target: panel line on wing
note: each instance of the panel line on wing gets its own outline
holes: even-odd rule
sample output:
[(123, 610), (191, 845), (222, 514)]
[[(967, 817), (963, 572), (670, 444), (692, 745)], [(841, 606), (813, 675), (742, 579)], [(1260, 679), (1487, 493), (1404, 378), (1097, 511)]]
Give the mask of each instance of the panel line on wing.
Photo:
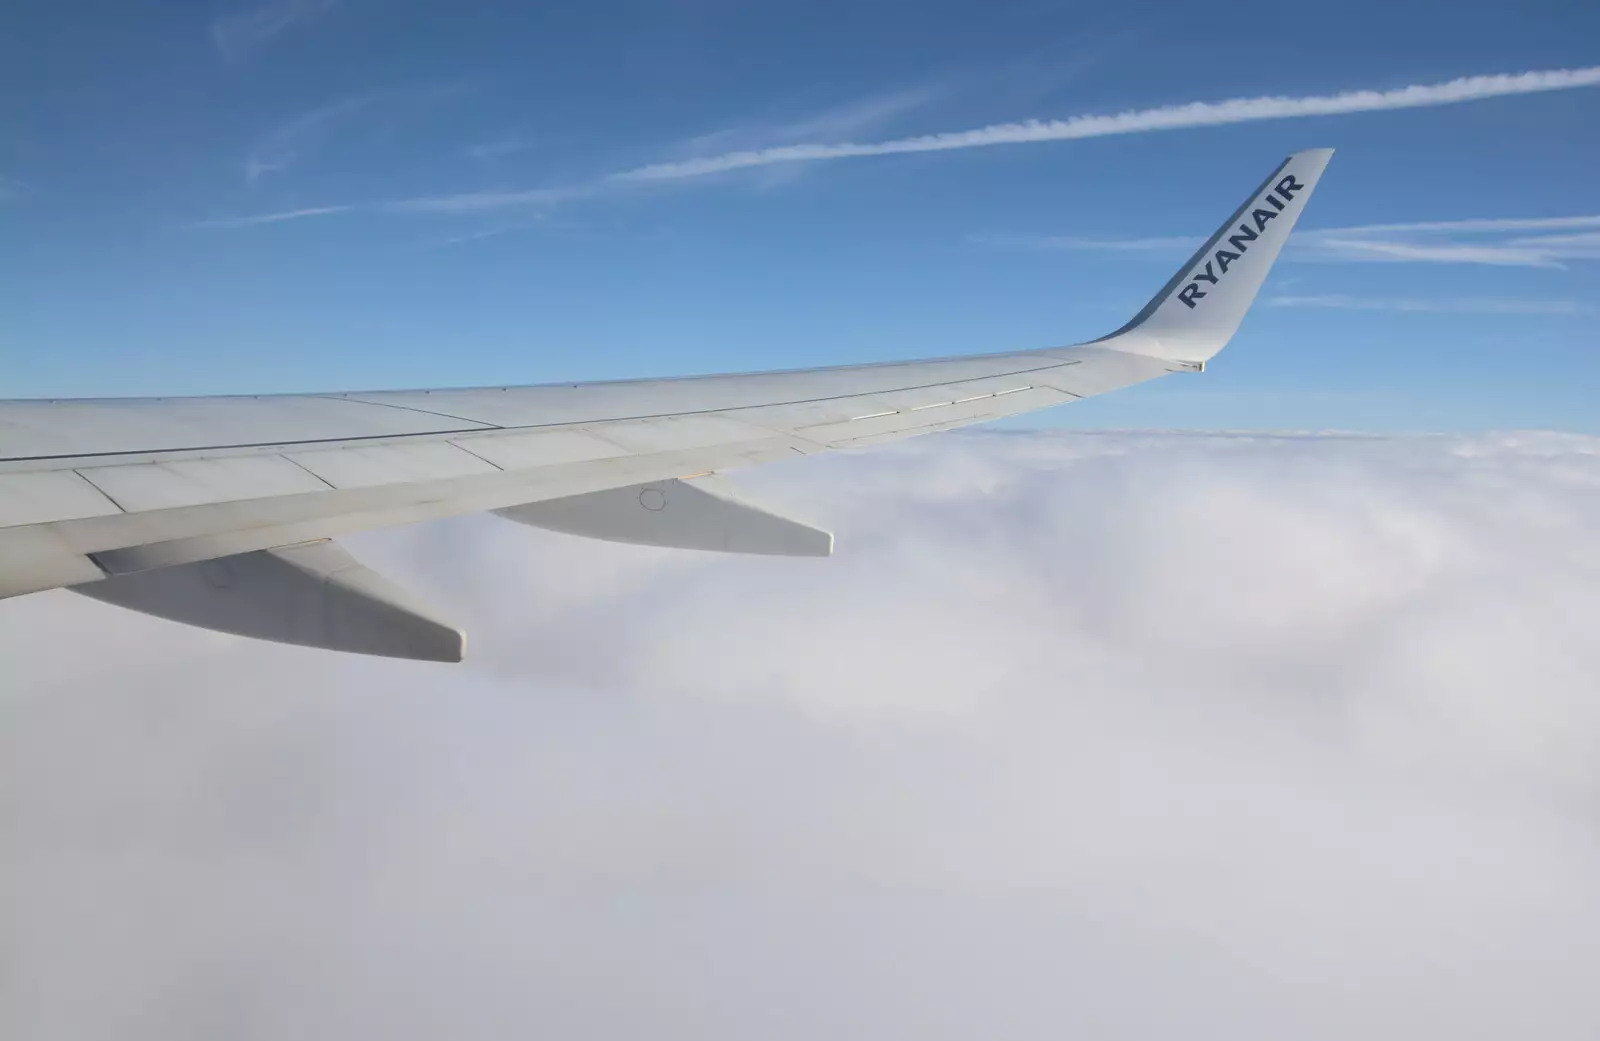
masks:
[[(1039, 389), (1029, 385), (960, 398), (949, 401), (931, 403), (904, 409), (893, 409), (851, 417), (842, 422), (851, 423), (924, 411), (929, 409), (938, 408), (1001, 397), (1022, 392)], [(798, 432), (814, 430), (820, 427), (837, 427), (840, 421), (829, 420), (824, 422), (801, 425), (794, 428)], [(1060, 388), (1045, 388), (1054, 391)], [(1072, 393), (1066, 391), (1060, 393)]]
[(128, 514), (136, 512), (122, 503), (112, 494), (97, 484), (80, 470), (75, 469), (71, 471), (97, 491), (123, 514)]
[(0, 474), (0, 527), (5, 527), (126, 512), (101, 490), (75, 470), (48, 470), (5, 474)]
[[(500, 426), (487, 424), (466, 428), (419, 432), (202, 445), (179, 448), (66, 453), (0, 458), (0, 463), (7, 464), (75, 459), (94, 459), (123, 456), (171, 456), (189, 453), (259, 448), (293, 449), (300, 446), (362, 442), (446, 439), (465, 434), (493, 434), (556, 428), (585, 428), (612, 423), (736, 412), (757, 409), (821, 403), (942, 387), (972, 380), (962, 379), (888, 388), (865, 394), (839, 394), (676, 412), (670, 412), (569, 421)], [(1015, 370), (984, 379), (1047, 371), (1082, 364), (1081, 360), (1064, 361), (1052, 357), (1050, 364)], [(323, 395), (313, 395), (324, 400), (340, 400)], [(347, 399), (362, 404), (376, 404), (356, 399)]]
[[(376, 401), (347, 394), (339, 395), (314, 395), (317, 396), (352, 401), (362, 404), (368, 404), (463, 422), (482, 424), (482, 429), (506, 429), (498, 424), (466, 417), (383, 401)], [(424, 389), (423, 394), (432, 393)]]
[(503, 471), (507, 468), (500, 465), (480, 454), (461, 444), (459, 441), (453, 439), (447, 442), (456, 448), (474, 457), (479, 459), (493, 467), (497, 470)]
[(327, 480), (326, 478), (312, 470), (301, 462), (290, 455), (285, 454), (280, 457), (309, 474), (332, 490), (338, 490), (338, 486)]

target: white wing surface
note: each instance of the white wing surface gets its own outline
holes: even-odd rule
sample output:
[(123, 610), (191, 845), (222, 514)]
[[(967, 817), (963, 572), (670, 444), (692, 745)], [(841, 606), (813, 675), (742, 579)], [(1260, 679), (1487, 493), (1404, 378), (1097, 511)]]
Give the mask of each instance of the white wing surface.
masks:
[(521, 522), (598, 538), (740, 552), (824, 555), (832, 537), (744, 501), (711, 475), (740, 466), (949, 429), (1077, 400), (1175, 372), (1199, 371), (1233, 334), (1329, 160), (1331, 150), (1309, 150), (1287, 158), (1133, 320), (1110, 336), (1077, 346), (918, 361), (765, 373), (559, 385), (244, 397), (0, 401), (0, 598), (65, 586), (137, 610), (244, 635), (343, 650), (436, 660), (459, 659), (461, 637), (418, 606), (336, 548), (306, 549), (340, 534), (487, 509)]

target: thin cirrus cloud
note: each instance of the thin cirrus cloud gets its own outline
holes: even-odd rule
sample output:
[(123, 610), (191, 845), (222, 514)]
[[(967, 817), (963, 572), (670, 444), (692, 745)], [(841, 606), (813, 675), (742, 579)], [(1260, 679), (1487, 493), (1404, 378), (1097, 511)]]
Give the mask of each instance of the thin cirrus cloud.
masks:
[(1320, 294), (1316, 295), (1286, 295), (1266, 298), (1264, 305), (1271, 307), (1283, 307), (1395, 312), (1523, 315), (1544, 315), (1551, 316), (1592, 314), (1595, 308), (1580, 301), (1561, 299), (1538, 299), (1506, 297), (1400, 298), (1365, 297), (1340, 294)]
[[(262, 137), (251, 147), (244, 166), (246, 180), (253, 183), (267, 175), (284, 170), (325, 145), (346, 122), (372, 109), (399, 101), (437, 99), (439, 91), (389, 91), (346, 98), (293, 118)], [(466, 215), (546, 207), (624, 189), (624, 181), (610, 176), (585, 184), (517, 190), (485, 190), (370, 204), (362, 208), (380, 212), (411, 214)], [(877, 123), (932, 100), (930, 91), (906, 91), (828, 110), (808, 119), (768, 129), (767, 134), (800, 137), (850, 131)], [(193, 228), (239, 228), (345, 212), (355, 207), (342, 205), (198, 222)], [(528, 147), (524, 138), (512, 136), (468, 148), (466, 155), (488, 164)], [(753, 130), (743, 129), (695, 139), (691, 146), (753, 135)], [(449, 241), (470, 241), (483, 236), (472, 235)]]
[(373, 205), (373, 209), (399, 213), (457, 214), (464, 215), (508, 209), (521, 209), (555, 204), (595, 193), (592, 188), (574, 188), (570, 189), (535, 189), (519, 191), (482, 191), (435, 197), (425, 197)]
[(253, 185), (269, 175), (281, 173), (310, 160), (324, 152), (354, 143), (370, 143), (385, 131), (417, 123), (438, 106), (471, 91), (462, 82), (376, 90), (351, 95), (298, 114), (282, 122), (254, 140), (248, 148), (242, 166), (245, 181)]
[(197, 229), (217, 229), (251, 227), (348, 212), (353, 208), (349, 206), (322, 206), (239, 217), (222, 218), (197, 222), (190, 226)]
[(1568, 258), (1600, 259), (1600, 232), (1582, 232), (1570, 234), (1552, 235), (1512, 240), (1511, 246), (1531, 246), (1548, 250), (1561, 250)]
[(218, 17), (211, 23), (210, 34), (213, 45), (223, 60), (233, 62), (244, 60), (264, 49), (295, 28), (323, 16), (337, 5), (338, 0), (281, 0)]
[(520, 135), (513, 134), (472, 145), (464, 150), (464, 154), (475, 161), (491, 165), (498, 161), (526, 150), (530, 147), (529, 142)]
[(1386, 232), (1475, 231), (1491, 232), (1500, 231), (1561, 230), (1576, 228), (1600, 228), (1600, 215), (1533, 218), (1498, 218), (1370, 224), (1343, 229), (1350, 232)]
[(1481, 244), (1409, 242), (1376, 239), (1342, 238), (1324, 233), (1311, 239), (1308, 244), (1331, 259), (1411, 261), (1480, 264), (1502, 266), (1563, 267), (1556, 253), (1535, 248)]
[(386, 95), (379, 92), (348, 97), (300, 114), (280, 124), (259, 138), (250, 146), (243, 165), (245, 180), (253, 184), (267, 175), (286, 170), (326, 144), (341, 126), (382, 100)]
[[(1286, 247), (1285, 258), (1312, 261), (1420, 262), (1554, 268), (1565, 268), (1567, 261), (1600, 259), (1600, 232), (1586, 230), (1600, 227), (1600, 214), (1538, 218), (1491, 218), (1376, 224), (1299, 231)], [(988, 245), (1087, 252), (1153, 253), (1176, 256), (1198, 247), (1204, 240), (1194, 236), (1151, 236), (1120, 239), (1080, 236), (1022, 235), (983, 235), (973, 239)], [(1546, 232), (1537, 235), (1515, 234), (1528, 231)]]
[[(445, 198), (407, 200), (389, 203), (366, 205), (343, 204), (285, 210), (235, 217), (214, 218), (193, 222), (187, 226), (192, 230), (222, 230), (263, 226), (360, 211), (375, 212), (458, 215), (495, 212), (511, 208), (529, 208), (539, 203), (548, 204), (573, 198), (576, 193), (551, 190), (536, 190), (524, 192), (491, 192), (471, 193)], [(463, 242), (491, 236), (472, 234), (445, 241)]]
[[(688, 180), (742, 169), (860, 157), (948, 151), (1014, 144), (1028, 144), (1237, 124), (1274, 119), (1305, 118), (1456, 104), (1483, 99), (1600, 86), (1600, 66), (1465, 77), (1441, 83), (1414, 85), (1383, 91), (1364, 90), (1296, 97), (1278, 95), (1181, 104), (1108, 115), (1083, 115), (1061, 120), (1034, 120), (865, 143), (802, 143), (736, 151), (695, 158), (655, 163), (615, 172), (572, 187), (479, 191), (408, 199), (371, 205), (371, 209), (404, 213), (471, 214), (503, 209), (538, 207), (615, 192), (632, 186)], [(246, 171), (252, 178), (292, 163), (302, 140), (315, 138), (346, 113), (336, 106), (279, 129), (254, 150)], [(1533, 250), (1519, 248), (1501, 254), (1498, 262), (1529, 265), (1545, 264)], [(1369, 245), (1348, 247), (1351, 253), (1382, 252)], [(1479, 253), (1476, 262), (1495, 263), (1494, 254)], [(1469, 259), (1413, 256), (1396, 259)]]

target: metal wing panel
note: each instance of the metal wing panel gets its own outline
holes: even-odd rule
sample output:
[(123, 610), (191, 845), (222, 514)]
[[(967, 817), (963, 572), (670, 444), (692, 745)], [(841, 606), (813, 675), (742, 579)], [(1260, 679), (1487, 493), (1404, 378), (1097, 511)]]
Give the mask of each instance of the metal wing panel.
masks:
[(769, 430), (793, 432), (804, 427), (826, 423), (847, 422), (857, 418), (897, 410), (886, 399), (873, 396), (853, 396), (791, 403), (774, 404), (730, 411), (729, 416)]
[[(350, 441), (276, 456), (248, 448), (248, 454), (84, 467), (79, 472), (129, 511), (86, 516), (86, 501), (56, 514), (22, 513), (13, 524), (52, 521), (71, 547), (114, 574), (427, 518), (488, 509), (730, 467), (761, 460), (944, 429), (1070, 400), (1069, 393), (1028, 383), (1059, 371), (1075, 373), (1104, 364), (1115, 370), (1100, 381), (1119, 384), (1168, 372), (1168, 363), (1128, 364), (1111, 352), (1094, 350), (1081, 360), (1068, 350), (1007, 359), (999, 368), (1027, 375), (979, 375), (988, 365), (929, 363), (869, 367), (880, 392), (646, 419), (621, 419), (534, 430), (476, 426), (462, 434), (409, 435), (395, 442)], [(788, 374), (742, 379), (750, 396), (777, 398)], [(808, 379), (787, 393), (792, 399), (821, 389)], [(941, 384), (926, 382), (932, 373), (966, 377)], [(848, 381), (845, 370), (828, 370), (828, 382)], [(0, 594), (26, 590), (7, 585)], [(630, 384), (634, 394), (649, 384)], [(0, 525), (0, 540), (12, 531)]]
[[(512, 429), (583, 426), (598, 430), (617, 424), (734, 413), (736, 418), (778, 429), (851, 420), (858, 416), (935, 405), (1028, 385), (1030, 376), (1059, 369), (1068, 350), (763, 374), (494, 389), (354, 395), (62, 402), (0, 401), (0, 466), (16, 471), (101, 465), (102, 457), (151, 462), (175, 452), (211, 457), (299, 449), (313, 453), (396, 439), (435, 440)], [(1096, 351), (1107, 365), (1129, 357), (1113, 351)]]
[(289, 395), (252, 397), (121, 399), (62, 401), (28, 400), (0, 401), (0, 459), (47, 462), (52, 459), (159, 452), (188, 449), (327, 442), (434, 433), (483, 427), (482, 423), (331, 396)]
[(729, 445), (762, 440), (772, 437), (774, 432), (721, 414), (709, 413), (588, 425), (585, 429), (587, 433), (618, 445), (632, 454), (646, 454)]
[(1052, 388), (1021, 387), (992, 394), (976, 396), (934, 407), (911, 409), (875, 416), (868, 416), (845, 422), (802, 427), (795, 433), (819, 444), (832, 445), (867, 437), (877, 438), (887, 434), (911, 436), (937, 426), (947, 429), (1062, 403), (1073, 399), (1070, 395)]
[(520, 470), (571, 463), (587, 462), (628, 455), (628, 450), (616, 443), (580, 429), (559, 428), (550, 430), (473, 435), (456, 438), (453, 443), (503, 469)]
[(996, 376), (1038, 367), (1042, 361), (1029, 351), (1005, 354), (762, 373), (683, 377), (663, 379), (449, 390), (373, 392), (347, 395), (347, 400), (408, 410), (419, 410), (501, 427), (574, 424), (731, 410), (806, 400), (904, 390), (909, 387)]
[(344, 489), (427, 481), (494, 473), (500, 470), (494, 463), (449, 441), (420, 441), (398, 444), (360, 445), (288, 454), (287, 460), (312, 475), (326, 487)]
[(160, 463), (144, 463), (82, 468), (77, 472), (125, 512), (134, 513), (178, 507), (327, 491), (327, 483), (279, 455), (255, 455), (209, 459), (184, 459)]
[(1107, 348), (1085, 347), (1074, 350), (1078, 364), (1062, 366), (1031, 374), (1032, 382), (1054, 387), (1081, 398), (1105, 393), (1174, 372), (1190, 372), (1199, 370), (1198, 364), (1186, 364)]
[(5, 527), (120, 513), (119, 507), (90, 482), (72, 470), (0, 474), (0, 529)]

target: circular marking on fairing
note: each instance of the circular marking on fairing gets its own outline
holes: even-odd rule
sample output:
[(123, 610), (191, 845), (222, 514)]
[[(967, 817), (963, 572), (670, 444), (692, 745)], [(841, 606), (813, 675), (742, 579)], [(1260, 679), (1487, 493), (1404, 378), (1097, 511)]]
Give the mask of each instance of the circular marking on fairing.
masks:
[(205, 562), (202, 568), (202, 573), (205, 579), (210, 586), (217, 589), (226, 589), (233, 585), (237, 577), (233, 563), (225, 559), (212, 559)]
[(660, 511), (666, 507), (666, 499), (664, 493), (658, 488), (644, 488), (639, 494), (639, 503), (644, 509), (652, 511)]

